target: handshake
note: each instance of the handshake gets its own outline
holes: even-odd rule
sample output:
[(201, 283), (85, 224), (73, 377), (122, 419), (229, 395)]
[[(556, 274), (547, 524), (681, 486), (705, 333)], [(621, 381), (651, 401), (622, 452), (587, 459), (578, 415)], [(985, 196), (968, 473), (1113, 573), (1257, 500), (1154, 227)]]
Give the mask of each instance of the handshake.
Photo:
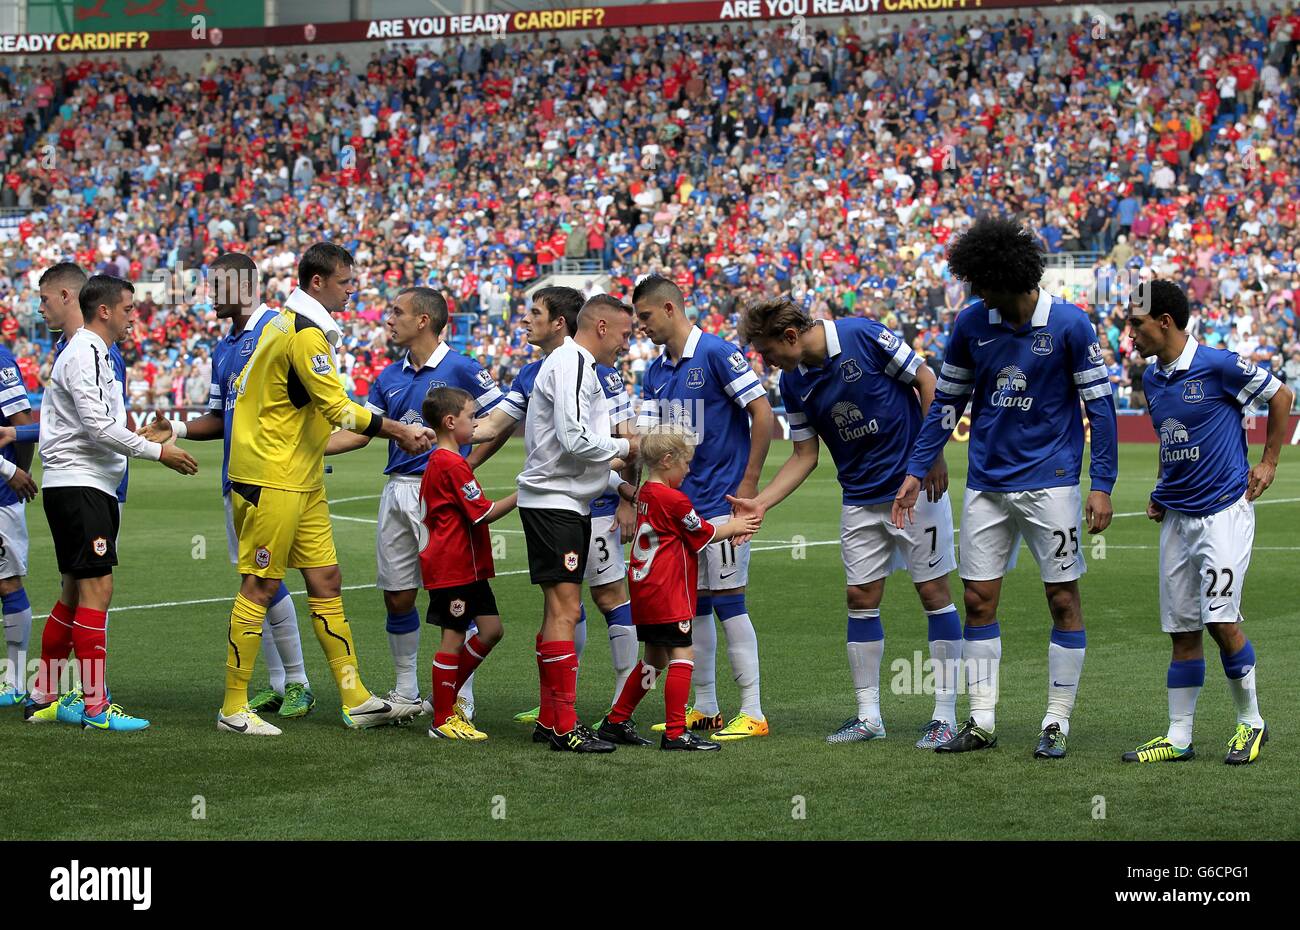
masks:
[(160, 411), (156, 411), (154, 419), (137, 429), (136, 433), (147, 440), (161, 444), (160, 463), (184, 475), (195, 475), (198, 470), (197, 462), (186, 452), (174, 444), (175, 436), (171, 423)]

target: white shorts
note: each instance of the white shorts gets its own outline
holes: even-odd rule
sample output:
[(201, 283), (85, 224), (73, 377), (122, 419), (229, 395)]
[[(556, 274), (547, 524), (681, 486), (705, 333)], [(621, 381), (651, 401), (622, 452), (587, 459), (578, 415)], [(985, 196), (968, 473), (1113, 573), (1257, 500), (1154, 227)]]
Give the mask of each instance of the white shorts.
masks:
[(953, 523), (950, 501), (946, 492), (939, 502), (931, 503), (923, 493), (915, 508), (915, 522), (900, 530), (892, 524), (890, 502), (864, 506), (846, 505), (842, 507), (841, 532), (842, 557), (848, 585), (865, 585), (885, 577), (899, 569), (906, 569), (915, 584), (946, 575), (956, 568)]
[(0, 507), (0, 578), (20, 577), (27, 575), (29, 543), (28, 532), (25, 517), (25, 505), (20, 503)]
[(232, 565), (238, 565), (238, 537), (234, 527), (233, 518), (233, 507), (230, 494), (223, 494), (223, 500), (226, 518), (226, 526), (229, 558)]
[[(697, 587), (702, 591), (723, 591), (747, 586), (750, 555), (750, 542), (738, 546), (729, 539), (707, 545), (699, 554)], [(730, 512), (706, 519), (715, 526), (730, 520), (731, 516)]]
[(1046, 583), (1063, 583), (1077, 580), (1087, 571), (1080, 542), (1082, 512), (1080, 491), (1078, 485), (1026, 491), (1001, 493), (967, 489), (964, 498), (960, 551), (960, 575), (964, 580), (981, 581), (1000, 579), (1015, 565), (1021, 537), (1026, 541), (1039, 567), (1042, 581)]
[(596, 587), (620, 580), (626, 576), (626, 565), (616, 515), (592, 516), (591, 539), (584, 578), (584, 582), (590, 587)]
[(1162, 631), (1169, 633), (1198, 631), (1208, 623), (1228, 623), (1240, 620), (1241, 597), (1254, 539), (1255, 521), (1254, 509), (1243, 497), (1230, 507), (1210, 516), (1196, 517), (1167, 510), (1160, 529), (1160, 610)]
[(417, 475), (407, 476), (390, 476), (383, 489), (380, 499), (376, 540), (377, 586), (381, 591), (402, 591), (423, 588), (419, 555), (428, 537), (428, 531), (421, 519), (423, 512), (419, 496), (421, 477)]

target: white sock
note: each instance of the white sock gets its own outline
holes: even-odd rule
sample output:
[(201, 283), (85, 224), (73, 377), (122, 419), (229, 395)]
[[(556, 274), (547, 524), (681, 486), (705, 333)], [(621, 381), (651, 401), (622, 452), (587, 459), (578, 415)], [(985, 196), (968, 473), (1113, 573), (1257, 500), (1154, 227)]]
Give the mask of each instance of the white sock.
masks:
[(1167, 675), (1168, 703), (1170, 723), (1166, 738), (1177, 747), (1187, 747), (1192, 741), (1193, 725), (1196, 703), (1205, 679), (1205, 663), (1203, 659), (1171, 661)]
[(848, 610), (847, 651), (858, 706), (857, 715), (859, 720), (877, 724), (881, 722), (880, 701), (880, 671), (883, 657), (884, 641), (879, 609)]
[(270, 687), (277, 694), (283, 697), (286, 683), (286, 677), (285, 668), (280, 658), (273, 630), (269, 624), (264, 624), (261, 639), (261, 647), (262, 657), (266, 664), (270, 680)]
[(758, 720), (764, 719), (760, 698), (759, 657), (756, 632), (747, 613), (741, 613), (723, 620), (722, 625), (727, 641), (727, 651), (734, 679), (740, 687), (740, 712)]
[[(621, 622), (611, 622), (608, 627), (608, 632), (612, 663), (615, 675), (614, 701), (616, 701), (621, 689), (637, 663), (638, 651), (638, 642), (634, 626)], [(630, 618), (630, 601), (613, 609), (608, 616), (620, 621), (625, 613)]]
[[(963, 655), (971, 715), (977, 726), (992, 732), (995, 727), (995, 711), (998, 695), (998, 681), (1000, 661), (1002, 650), (999, 624), (995, 621), (992, 625), (973, 627), (968, 624), (965, 629)], [(971, 638), (972, 631), (983, 638)]]
[(692, 635), (694, 647), (695, 665), (693, 677), (694, 695), (693, 708), (706, 716), (716, 715), (719, 711), (716, 693), (716, 661), (717, 633), (713, 616), (711, 599), (701, 596), (697, 608), (697, 614), (692, 623)]
[(1257, 700), (1255, 670), (1253, 669), (1240, 679), (1229, 679), (1229, 685), (1237, 710), (1237, 722), (1245, 723), (1255, 728), (1263, 728), (1264, 722), (1259, 712)]
[(1195, 710), (1201, 687), (1187, 687), (1168, 689), (1169, 726), (1166, 738), (1177, 747), (1186, 747), (1191, 743), (1192, 739)]
[[(305, 669), (300, 634), (294, 605), (291, 597), (285, 596), (268, 609), (267, 622), (270, 627), (277, 656), (276, 662), (281, 666), (281, 694), (283, 683), (296, 682), (309, 686), (309, 681)], [(263, 642), (268, 639), (264, 630)]]
[(1255, 652), (1250, 641), (1246, 640), (1245, 645), (1235, 654), (1231, 656), (1221, 655), (1230, 690), (1237, 710), (1237, 722), (1249, 725), (1254, 728), (1263, 728), (1264, 722), (1259, 711), (1257, 702), (1255, 669), (1256, 659)]
[(24, 609), (4, 614), (3, 618), (8, 659), (3, 684), (11, 687), (20, 692), (26, 692), (26, 675), (27, 653), (32, 622), (32, 613), (29, 605)]
[(419, 698), (418, 658), (420, 638), (420, 631), (418, 627), (415, 631), (399, 633), (389, 632), (388, 637), (396, 674), (394, 691), (407, 698)]
[(955, 606), (950, 604), (938, 610), (927, 612), (930, 661), (935, 677), (935, 699), (932, 718), (946, 722), (951, 726), (957, 727), (956, 703), (963, 644), (960, 619)]
[(1064, 631), (1053, 628), (1049, 644), (1048, 665), (1048, 696), (1047, 709), (1041, 725), (1044, 729), (1051, 723), (1057, 723), (1063, 734), (1068, 735), (1070, 727), (1070, 716), (1075, 702), (1086, 650), (1086, 635), (1084, 630)]

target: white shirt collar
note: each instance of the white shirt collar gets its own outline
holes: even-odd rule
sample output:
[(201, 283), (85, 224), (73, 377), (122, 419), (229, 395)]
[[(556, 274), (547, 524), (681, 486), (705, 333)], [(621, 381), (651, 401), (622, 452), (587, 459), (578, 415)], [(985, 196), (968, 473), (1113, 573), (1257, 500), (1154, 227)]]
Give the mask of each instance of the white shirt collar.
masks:
[(1189, 336), (1182, 351), (1171, 367), (1167, 368), (1162, 365), (1158, 369), (1168, 377), (1180, 371), (1185, 371), (1189, 369), (1198, 345), (1197, 339)]
[[(1047, 324), (1049, 318), (1053, 296), (1044, 289), (1040, 288), (1040, 295), (1030, 322), (1032, 327), (1039, 328)], [(990, 324), (999, 324), (1003, 322), (999, 311), (989, 306), (988, 311)]]
[(103, 338), (83, 324), (69, 339), (69, 342), (79, 335), (84, 333), (84, 337), (92, 341), (92, 344), (106, 352), (108, 351), (108, 345)]
[(577, 342), (571, 337), (566, 335), (565, 339), (562, 345), (572, 344), (575, 349), (588, 361), (595, 365), (595, 360), (594, 355), (586, 348)]
[[(437, 347), (434, 351), (421, 367), (433, 369), (439, 366), (450, 351), (448, 344), (440, 341)], [(411, 363), (409, 350), (403, 361), (403, 370), (415, 368)]]
[(251, 330), (259, 323), (263, 316), (270, 315), (277, 312), (264, 303), (262, 303), (249, 319), (244, 330)]
[(702, 330), (697, 326), (693, 325), (687, 340), (683, 348), (681, 358), (675, 364), (668, 355), (667, 344), (661, 350), (661, 354), (664, 355), (666, 363), (674, 366), (683, 360), (693, 357), (702, 334)]
[(330, 313), (315, 299), (300, 288), (295, 288), (286, 301), (286, 307), (296, 313), (301, 314), (321, 328), (332, 348), (337, 348), (341, 339), (341, 329)]
[[(818, 321), (824, 330), (826, 341), (827, 361), (841, 354), (841, 347), (835, 322), (831, 320)], [(805, 374), (810, 370), (802, 363), (797, 367), (801, 374)]]

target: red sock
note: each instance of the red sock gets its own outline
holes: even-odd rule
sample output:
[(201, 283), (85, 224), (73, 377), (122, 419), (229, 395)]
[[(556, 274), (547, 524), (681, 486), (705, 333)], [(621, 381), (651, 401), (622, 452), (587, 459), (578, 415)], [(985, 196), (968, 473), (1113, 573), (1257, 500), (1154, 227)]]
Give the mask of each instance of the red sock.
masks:
[(553, 729), (554, 725), (551, 678), (549, 666), (542, 661), (542, 639), (539, 631), (536, 640), (536, 658), (539, 674), (540, 694), (538, 720), (538, 724), (548, 729)]
[(76, 653), (84, 694), (86, 715), (93, 716), (103, 711), (107, 704), (106, 676), (106, 612), (78, 606), (75, 612), (72, 632), (73, 646)]
[(484, 644), (478, 636), (474, 635), (465, 642), (459, 654), (459, 670), (456, 681), (456, 687), (457, 693), (468, 678), (479, 666), (491, 651), (492, 646)]
[(643, 661), (627, 678), (608, 717), (611, 722), (619, 723), (630, 719), (635, 709), (654, 684), (657, 673), (653, 667)]
[(435, 727), (443, 725), (454, 713), (454, 706), (458, 688), (456, 683), (458, 678), (458, 655), (439, 651), (434, 657), (432, 669), (433, 697), (434, 710), (433, 723)]
[(41, 659), (33, 689), (44, 700), (51, 700), (58, 696), (60, 672), (72, 653), (74, 609), (58, 600), (52, 610), (43, 629), (41, 645)]
[(669, 739), (678, 739), (685, 733), (685, 710), (690, 691), (694, 662), (686, 659), (677, 659), (669, 663), (664, 692), (666, 718), (666, 734)]
[(543, 663), (548, 666), (547, 673), (552, 690), (551, 699), (555, 733), (563, 735), (572, 731), (576, 724), (576, 686), (578, 663), (574, 641), (544, 641), (540, 648)]

